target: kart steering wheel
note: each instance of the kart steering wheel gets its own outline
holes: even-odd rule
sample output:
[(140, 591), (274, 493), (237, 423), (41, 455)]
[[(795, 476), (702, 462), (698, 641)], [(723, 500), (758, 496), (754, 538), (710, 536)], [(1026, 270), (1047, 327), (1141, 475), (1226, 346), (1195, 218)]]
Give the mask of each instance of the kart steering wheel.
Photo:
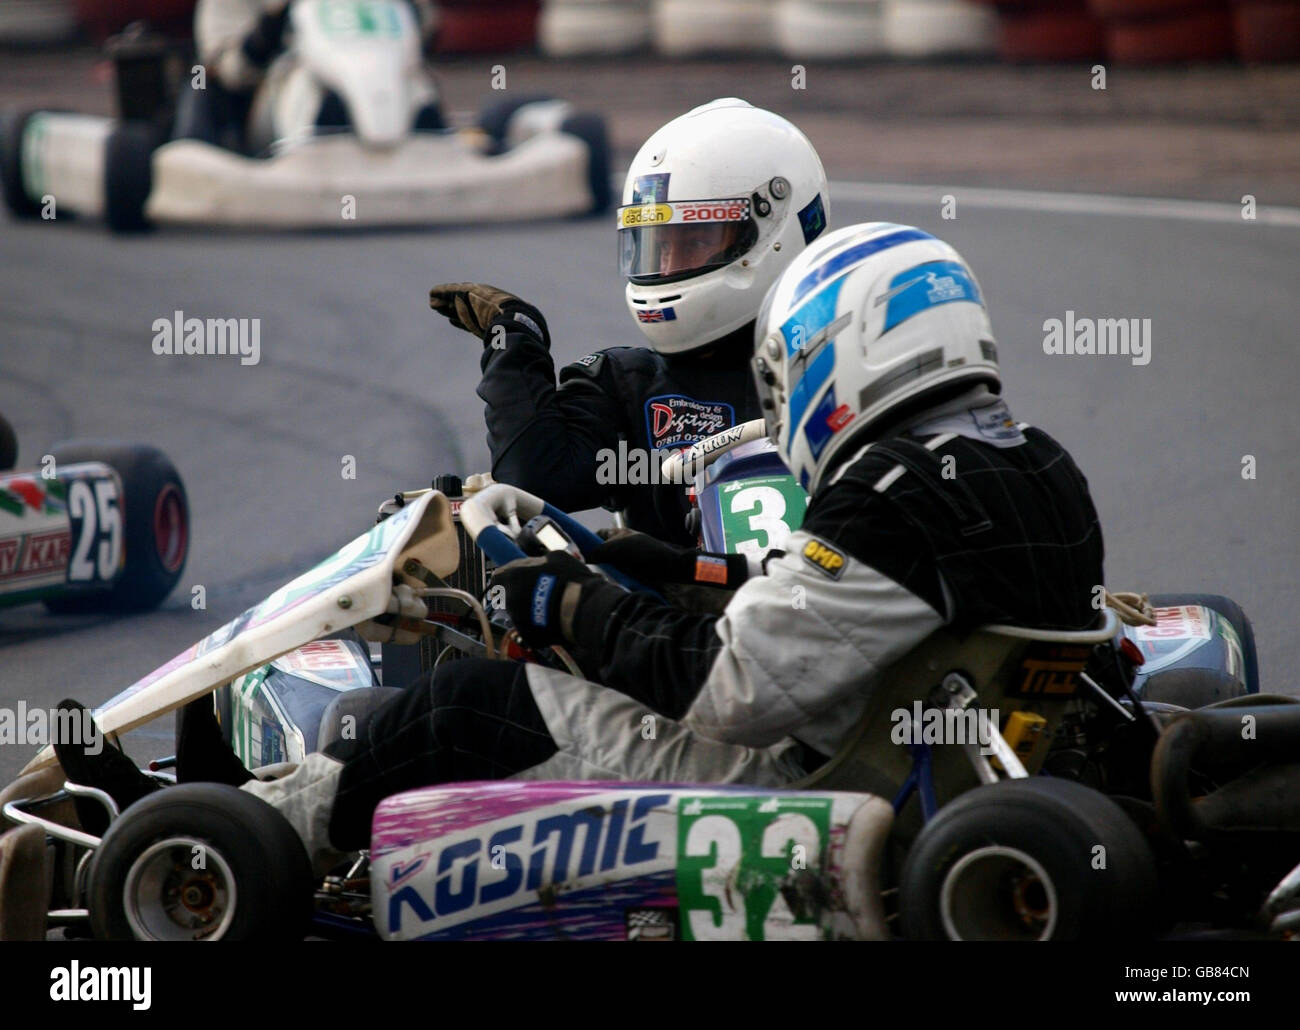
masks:
[(661, 467), (661, 478), (666, 483), (682, 483), (684, 470), (689, 469), (692, 474), (692, 482), (699, 486), (699, 477), (706, 469), (725, 454), (742, 445), (769, 436), (765, 420), (757, 419), (733, 426), (701, 441), (683, 451), (675, 452), (664, 460)]
[[(565, 513), (535, 496), (508, 484), (496, 483), (462, 501), (460, 516), (463, 527), (481, 551), (498, 566), (527, 556), (515, 540), (525, 521), (543, 515), (551, 519), (565, 532), (585, 557), (604, 542), (598, 535)], [(662, 600), (659, 594), (611, 566), (597, 565), (604, 575), (630, 591), (648, 594)]]

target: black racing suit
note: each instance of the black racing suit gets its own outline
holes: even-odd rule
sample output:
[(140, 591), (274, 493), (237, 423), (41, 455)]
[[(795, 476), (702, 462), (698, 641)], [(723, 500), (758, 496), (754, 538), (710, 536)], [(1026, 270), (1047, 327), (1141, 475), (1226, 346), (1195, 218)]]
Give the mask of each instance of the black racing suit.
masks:
[(528, 491), (568, 512), (603, 507), (625, 510), (629, 526), (662, 539), (688, 544), (695, 542), (684, 526), (684, 494), (681, 485), (652, 485), (641, 472), (649, 469), (648, 457), (639, 467), (631, 464), (634, 453), (681, 449), (724, 429), (762, 416), (749, 366), (753, 351), (752, 322), (704, 349), (677, 356), (664, 356), (646, 347), (615, 347), (595, 352), (561, 369), (557, 390), (552, 356), (538, 338), (523, 332), (508, 333), (503, 348), (485, 347), (482, 360), (483, 377), (477, 393), (487, 403), (486, 417), (493, 478)]

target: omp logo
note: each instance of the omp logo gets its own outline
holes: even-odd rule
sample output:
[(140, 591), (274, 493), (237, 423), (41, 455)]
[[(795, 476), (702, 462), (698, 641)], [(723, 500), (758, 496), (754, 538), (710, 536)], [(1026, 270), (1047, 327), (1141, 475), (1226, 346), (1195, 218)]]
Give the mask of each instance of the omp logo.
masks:
[[(603, 803), (595, 797), (587, 807), (570, 811), (541, 808), (510, 822), (499, 821), (475, 828), (459, 839), (449, 839), (421, 871), (421, 875), (389, 895), (388, 930), (398, 934), (407, 911), (420, 923), (437, 923), (425, 933), (529, 903), (544, 886), (573, 885), (573, 880), (603, 874), (602, 879), (619, 880), (671, 866), (672, 849), (663, 847), (663, 841), (647, 837), (651, 812), (668, 804), (672, 795), (661, 793)], [(672, 829), (672, 821), (664, 822), (663, 834)]]
[(804, 559), (810, 564), (832, 578), (838, 580), (842, 574), (845, 563), (845, 559), (842, 554), (816, 539), (811, 539), (805, 546), (802, 553)]
[(68, 966), (58, 966), (51, 970), (50, 998), (55, 1001), (71, 1001), (76, 1002), (97, 1001), (132, 1002), (132, 1010), (148, 1010), (151, 1006), (151, 967), (81, 967), (79, 961), (73, 959)]

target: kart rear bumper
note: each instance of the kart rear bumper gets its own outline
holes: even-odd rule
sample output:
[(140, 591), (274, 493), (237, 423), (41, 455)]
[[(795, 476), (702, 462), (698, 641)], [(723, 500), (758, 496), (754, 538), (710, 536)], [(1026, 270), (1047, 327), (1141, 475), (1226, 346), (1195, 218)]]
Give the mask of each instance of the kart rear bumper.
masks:
[(498, 156), (483, 156), (454, 133), (412, 137), (390, 152), (366, 150), (351, 136), (315, 138), (268, 160), (246, 158), (197, 141), (181, 140), (165, 144), (153, 154), (153, 188), (145, 208), (148, 219), (161, 223), (200, 223), (238, 226), (292, 228), (463, 223), (575, 215), (591, 209), (593, 201), (587, 181), (588, 147), (574, 136), (553, 132), (539, 135)]

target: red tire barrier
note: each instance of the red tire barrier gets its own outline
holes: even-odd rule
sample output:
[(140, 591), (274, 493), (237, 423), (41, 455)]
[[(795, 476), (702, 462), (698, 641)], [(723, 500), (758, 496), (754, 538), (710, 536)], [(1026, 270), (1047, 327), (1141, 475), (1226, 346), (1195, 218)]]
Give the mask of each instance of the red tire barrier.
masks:
[(1089, 0), (1089, 6), (1092, 12), (1099, 17), (1108, 20), (1162, 19), (1192, 12), (1227, 8), (1227, 0)]
[(75, 10), (78, 22), (95, 42), (101, 42), (108, 37), (122, 31), (132, 21), (147, 21), (156, 30), (188, 38), (192, 34), (193, 16), (196, 0), (87, 0), (75, 0)]
[(530, 48), (535, 45), (540, 8), (538, 0), (464, 0), (453, 2), (443, 1), (440, 7), (434, 49), (440, 53), (478, 53), (507, 52)]
[(1151, 21), (1113, 22), (1107, 26), (1107, 40), (1110, 57), (1114, 63), (1132, 65), (1201, 60), (1220, 60), (1232, 57), (1234, 53), (1233, 19), (1228, 10), (1211, 10)]
[(1300, 61), (1300, 2), (1273, 2), (1246, 2), (1238, 4), (1234, 11), (1234, 23), (1237, 51), (1242, 60), (1251, 62)]
[(1014, 62), (1078, 61), (1104, 57), (1106, 53), (1106, 33), (1102, 23), (1085, 10), (1004, 15), (1001, 20), (999, 52), (1003, 60)]

